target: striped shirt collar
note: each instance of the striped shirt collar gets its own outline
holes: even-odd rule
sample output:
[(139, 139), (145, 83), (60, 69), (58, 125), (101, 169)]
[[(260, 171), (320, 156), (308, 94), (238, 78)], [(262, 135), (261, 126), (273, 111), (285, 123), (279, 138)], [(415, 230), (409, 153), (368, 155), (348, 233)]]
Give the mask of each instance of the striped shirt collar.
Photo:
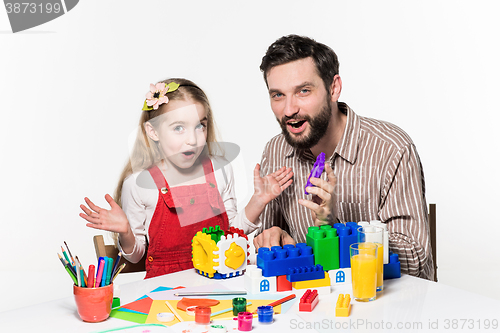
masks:
[[(334, 154), (330, 158), (330, 162), (332, 163), (336, 155), (338, 155), (352, 164), (354, 164), (357, 158), (359, 137), (360, 133), (360, 119), (352, 110), (348, 105), (343, 102), (339, 102), (338, 107), (341, 112), (347, 115), (347, 121), (345, 129), (341, 139), (335, 150)], [(296, 154), (298, 158), (315, 161), (315, 157), (310, 149), (296, 149), (287, 143), (284, 151), (286, 158), (292, 157)]]

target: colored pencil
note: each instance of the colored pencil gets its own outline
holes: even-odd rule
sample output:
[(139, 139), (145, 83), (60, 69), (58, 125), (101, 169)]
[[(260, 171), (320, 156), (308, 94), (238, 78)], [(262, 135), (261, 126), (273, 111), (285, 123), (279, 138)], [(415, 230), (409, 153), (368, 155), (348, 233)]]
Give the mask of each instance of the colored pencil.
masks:
[(220, 292), (186, 292), (182, 293), (182, 292), (173, 294), (176, 296), (202, 296), (209, 295), (207, 296), (222, 295), (245, 295), (248, 293), (245, 291), (222, 291)]
[(84, 267), (81, 263), (81, 262), (78, 257), (79, 256), (75, 256), (76, 261), (78, 262), (80, 266), (83, 273), (83, 277), (84, 279), (83, 281), (85, 282), (85, 286), (87, 285), (88, 281), (87, 275), (84, 269)]
[(74, 260), (70, 250), (66, 242), (64, 240), (64, 243), (68, 251), (70, 257), (72, 261), (72, 265), (74, 262)]
[(77, 285), (78, 282), (77, 282), (76, 278), (71, 271), (68, 264), (67, 266), (66, 264), (65, 268), (68, 273), (72, 279), (75, 285)]
[(114, 276), (119, 264), (120, 258), (121, 260), (122, 252), (119, 252), (118, 254), (115, 262), (114, 265), (111, 276), (112, 277)]
[(83, 286), (81, 285), (81, 281), (80, 266), (77, 264), (79, 263), (74, 263), (76, 264), (76, 268), (77, 282), (77, 286), (79, 287)]
[(67, 262), (68, 261), (71, 265), (72, 263), (70, 261), (70, 260), (67, 254), (66, 253), (66, 252), (62, 246), (61, 245), (61, 249), (64, 256)]
[(111, 284), (118, 275), (124, 268), (126, 265), (126, 263), (123, 263), (118, 269), (112, 279), (111, 282)]
[(168, 301), (165, 301), (165, 303), (167, 306), (178, 320), (180, 321), (178, 322), (183, 322), (184, 320), (182, 318), (176, 311), (173, 307), (174, 306), (170, 305)]

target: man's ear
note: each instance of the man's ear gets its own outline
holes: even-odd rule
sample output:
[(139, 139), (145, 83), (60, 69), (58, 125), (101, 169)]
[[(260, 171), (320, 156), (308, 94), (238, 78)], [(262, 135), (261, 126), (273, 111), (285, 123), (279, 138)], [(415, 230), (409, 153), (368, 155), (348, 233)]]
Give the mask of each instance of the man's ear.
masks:
[(151, 140), (155, 141), (159, 141), (159, 137), (157, 132), (153, 126), (148, 122), (147, 121), (144, 125), (145, 127), (145, 131), (147, 135)]
[(339, 100), (342, 88), (342, 81), (339, 75), (337, 73), (334, 78), (330, 88), (330, 97), (332, 102), (336, 102)]

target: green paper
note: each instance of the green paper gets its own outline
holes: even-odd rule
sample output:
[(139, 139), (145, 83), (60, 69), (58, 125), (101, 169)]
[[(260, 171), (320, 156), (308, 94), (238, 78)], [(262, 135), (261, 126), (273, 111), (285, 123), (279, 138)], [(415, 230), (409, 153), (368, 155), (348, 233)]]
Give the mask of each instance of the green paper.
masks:
[(142, 324), (146, 323), (146, 320), (148, 315), (146, 314), (141, 314), (129, 312), (121, 311), (118, 309), (113, 309), (111, 312), (110, 317), (112, 317), (137, 323)]

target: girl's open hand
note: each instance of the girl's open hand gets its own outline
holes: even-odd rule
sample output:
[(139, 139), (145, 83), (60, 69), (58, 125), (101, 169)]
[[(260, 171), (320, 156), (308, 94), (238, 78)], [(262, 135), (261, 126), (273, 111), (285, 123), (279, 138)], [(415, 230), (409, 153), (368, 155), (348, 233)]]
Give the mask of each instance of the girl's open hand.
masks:
[(293, 180), (293, 173), (291, 168), (283, 167), (277, 171), (263, 177), (260, 177), (260, 166), (261, 165), (257, 164), (254, 170), (254, 188), (255, 194), (259, 199), (260, 202), (265, 205), (280, 195), (286, 188), (292, 184)]
[(110, 211), (96, 205), (89, 199), (87, 197), (84, 199), (89, 208), (82, 204), (80, 207), (85, 213), (80, 213), (80, 218), (81, 217), (89, 222), (86, 226), (97, 229), (105, 230), (120, 233), (125, 233), (128, 231), (129, 227), (127, 216), (121, 208), (108, 193), (104, 197), (111, 207)]

